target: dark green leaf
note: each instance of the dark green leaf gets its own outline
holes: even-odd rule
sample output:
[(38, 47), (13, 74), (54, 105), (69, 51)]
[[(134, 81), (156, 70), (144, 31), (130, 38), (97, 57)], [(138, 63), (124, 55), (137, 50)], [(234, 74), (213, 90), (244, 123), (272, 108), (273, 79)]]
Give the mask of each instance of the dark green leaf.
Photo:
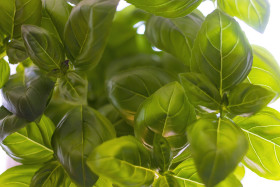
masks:
[(23, 41), (19, 40), (11, 40), (13, 41), (9, 42), (6, 49), (7, 55), (9, 58), (9, 63), (15, 64), (19, 62), (21, 62), (28, 58), (28, 55), (25, 48)]
[(10, 187), (24, 187), (29, 186), (31, 181), (32, 177), (36, 171), (40, 168), (40, 166), (32, 165), (23, 165), (19, 166), (16, 166), (7, 170), (3, 173), (0, 176), (0, 182), (1, 186)]
[(119, 0), (86, 0), (81, 2), (73, 8), (68, 21), (66, 24), (65, 29), (64, 36), (66, 48), (68, 58), (72, 61), (73, 65), (78, 69), (87, 70), (96, 66), (100, 59), (102, 55), (108, 39), (109, 35), (110, 28), (112, 24), (113, 19)]
[(139, 0), (126, 0), (127, 2), (132, 4), (139, 8), (156, 15), (160, 16), (173, 18), (178, 17), (182, 17), (190, 13), (196, 8), (199, 6), (202, 1), (203, 0), (145, 0), (147, 1)]
[(149, 153), (138, 140), (131, 136), (126, 136), (108, 141), (104, 143), (97, 147), (89, 157), (87, 163), (91, 170), (100, 176), (105, 177), (109, 179), (113, 182), (121, 186), (149, 186), (153, 182), (155, 175), (155, 171), (149, 169), (151, 166), (151, 159)]
[(63, 47), (59, 40), (48, 32), (48, 31), (42, 28), (35, 26), (28, 25), (24, 25), (23, 27), (22, 25), (22, 35), (28, 54), (33, 62), (40, 68), (44, 70), (49, 72), (55, 69), (60, 69), (61, 67), (61, 63), (64, 62), (64, 56)]
[(191, 52), (193, 45), (193, 43), (204, 19), (204, 16), (197, 10), (186, 16), (185, 17), (169, 19), (167, 18), (156, 16), (152, 16), (148, 21), (146, 25), (146, 35), (151, 43), (158, 48), (167, 52), (173, 55), (178, 58), (183, 62), (189, 67), (190, 65)]
[(8, 61), (7, 63), (4, 59), (0, 59), (0, 88), (2, 88), (6, 83), (9, 79), (10, 75), (10, 67), (8, 63)]
[(150, 68), (145, 67), (141, 68), (135, 68), (131, 70), (120, 72), (114, 76), (108, 81), (107, 88), (110, 101), (120, 112), (125, 119), (131, 124), (134, 124), (134, 117), (140, 105), (145, 99), (151, 95), (158, 89), (164, 85), (170, 82), (175, 80), (174, 78), (163, 70), (149, 67)]
[(245, 155), (248, 148), (248, 143), (246, 138), (244, 134), (241, 129), (228, 119), (200, 119), (190, 127), (189, 131), (189, 140), (191, 144), (192, 148), (193, 157), (195, 162), (198, 173), (202, 180), (207, 186), (211, 187), (217, 184), (225, 179), (236, 167)]
[(214, 12), (207, 16), (202, 26), (194, 43), (192, 54), (191, 69), (192, 71), (204, 74), (208, 79), (214, 83), (219, 90), (222, 96), (223, 91), (227, 90), (242, 82), (247, 77), (252, 65), (252, 52), (251, 47), (248, 42), (238, 23), (234, 19), (223, 13), (219, 10), (215, 10)]
[(43, 28), (49, 32), (51, 34), (55, 36), (56, 36), (56, 38), (60, 39), (61, 42), (62, 38), (60, 38), (60, 36), (57, 30), (57, 29), (52, 21), (52, 20), (49, 14), (45, 8), (44, 10), (43, 8), (42, 13), (41, 28)]
[[(1, 143), (3, 150), (11, 157), (18, 162), (26, 164), (39, 164), (51, 160), (53, 157), (53, 152), (51, 146), (51, 137), (53, 133), (55, 127), (51, 120), (45, 116), (43, 116), (39, 123), (32, 122), (27, 125), (16, 132), (14, 132), (14, 129), (8, 129), (13, 133), (7, 136)], [(13, 125), (17, 125), (23, 125), (19, 123), (24, 123), (24, 121), (19, 121), (21, 120), (16, 118), (12, 116), (10, 118), (6, 118), (2, 121), (1, 128), (6, 126)]]
[(97, 111), (86, 106), (78, 106), (66, 114), (57, 127), (55, 131), (52, 139), (52, 143), (54, 150), (55, 156), (59, 161), (62, 165), (72, 180), (74, 182), (79, 186), (91, 186), (97, 181), (98, 177), (93, 173), (90, 170), (86, 165), (86, 161), (89, 155), (94, 148), (106, 141), (115, 137), (115, 132), (113, 127), (109, 120), (107, 119), (98, 112)]
[(242, 114), (251, 114), (255, 113), (259, 111), (272, 101), (275, 97), (276, 95), (275, 93), (264, 88), (260, 86), (254, 85), (247, 83), (242, 83), (236, 87), (229, 93), (228, 100), (229, 104), (228, 104), (227, 108), (231, 114), (241, 115)]
[(188, 97), (190, 102), (196, 107), (201, 108), (205, 107), (208, 109), (214, 110), (218, 110), (220, 107), (221, 102), (221, 98), (220, 94), (218, 90), (204, 75), (198, 73), (194, 73), (190, 72), (192, 73), (184, 73), (179, 75), (181, 82), (182, 86), (183, 86)]
[(152, 95), (145, 100), (139, 108), (135, 117), (135, 135), (147, 148), (152, 149), (153, 147), (153, 141), (156, 135), (160, 135), (168, 141), (171, 151), (177, 154), (187, 143), (187, 134), (186, 132), (187, 126), (191, 124), (196, 118), (194, 107), (190, 104), (182, 86), (177, 82), (173, 82), (164, 86), (158, 90)]
[(11, 37), (13, 30), (14, 16), (15, 18), (16, 5), (15, 0), (10, 0), (8, 1), (1, 1), (0, 6), (0, 26), (0, 44), (4, 41), (1, 41), (2, 40), (3, 40), (7, 37)]
[(240, 19), (244, 21), (249, 25), (258, 31), (262, 33), (263, 33), (268, 23), (270, 14), (270, 6), (268, 0), (219, 0), (217, 1), (219, 8), (228, 14), (232, 16), (235, 16)]
[(54, 82), (48, 78), (37, 69), (33, 67), (31, 68), (26, 68), (24, 73), (18, 73), (12, 76), (3, 88), (2, 87), (3, 106), (13, 113), (20, 117), (30, 121), (33, 121), (41, 115), (42, 115), (48, 103), (54, 86)]

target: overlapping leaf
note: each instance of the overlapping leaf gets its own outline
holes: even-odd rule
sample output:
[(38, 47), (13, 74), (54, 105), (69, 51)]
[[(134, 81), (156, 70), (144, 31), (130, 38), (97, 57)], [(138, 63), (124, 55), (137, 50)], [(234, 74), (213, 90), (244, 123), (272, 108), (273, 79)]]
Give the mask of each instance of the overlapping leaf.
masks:
[(6, 83), (9, 79), (10, 75), (10, 67), (8, 63), (8, 61), (7, 63), (4, 59), (0, 59), (0, 88), (2, 88)]
[(12, 40), (7, 46), (6, 51), (7, 55), (9, 58), (9, 63), (15, 64), (19, 62), (21, 62), (28, 58), (28, 55), (25, 48), (24, 44), (22, 40)]

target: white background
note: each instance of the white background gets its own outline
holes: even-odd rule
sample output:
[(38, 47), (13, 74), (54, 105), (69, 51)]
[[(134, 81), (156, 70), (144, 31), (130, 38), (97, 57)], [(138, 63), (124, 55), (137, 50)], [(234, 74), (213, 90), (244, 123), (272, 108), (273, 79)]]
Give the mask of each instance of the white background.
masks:
[[(260, 34), (249, 27), (241, 21), (239, 21), (242, 28), (245, 32), (251, 44), (256, 44), (264, 47), (270, 51), (274, 56), (277, 61), (280, 62), (280, 0), (269, 0), (271, 7), (271, 14), (269, 23), (264, 34)], [(246, 174), (242, 182), (245, 187), (280, 187), (280, 181), (273, 181), (267, 180), (258, 176), (252, 172), (248, 169), (246, 169)], [(213, 3), (209, 1), (205, 1), (199, 8), (204, 14), (210, 13), (214, 8)], [(6, 161), (7, 157), (4, 151), (0, 147), (0, 174), (6, 170)], [(280, 102), (279, 100), (274, 103), (270, 106), (280, 111)], [(127, 5), (123, 0), (117, 10), (120, 10)], [(145, 28), (142, 26), (139, 31), (140, 34), (144, 33)], [(15, 73), (15, 68), (13, 65), (11, 73)], [(2, 101), (0, 96), (0, 106)]]

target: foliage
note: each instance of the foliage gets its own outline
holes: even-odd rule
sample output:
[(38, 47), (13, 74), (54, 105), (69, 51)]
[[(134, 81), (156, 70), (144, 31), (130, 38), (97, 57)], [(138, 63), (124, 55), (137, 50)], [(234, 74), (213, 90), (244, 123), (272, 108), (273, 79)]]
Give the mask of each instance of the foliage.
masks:
[[(239, 187), (245, 172), (245, 166), (262, 177), (274, 180), (280, 180), (280, 113), (266, 106), (275, 100), (280, 92), (280, 69), (271, 54), (264, 48), (250, 44), (233, 15), (260, 32), (264, 32), (269, 19), (270, 10), (267, 0), (250, 1), (246, 0), (221, 0), (213, 1), (218, 8), (205, 17), (197, 8), (204, 0), (127, 0), (131, 5), (120, 11), (116, 11), (120, 0), (8, 0), (0, 2), (0, 82), (3, 104), (0, 109), (0, 145), (7, 154), (22, 165), (9, 169), (0, 176), (0, 185), (7, 187), (21, 186), (66, 187), (154, 186), (187, 187)], [(17, 64), (17, 74), (10, 75), (9, 64)], [(138, 32), (144, 25), (146, 30), (144, 35)]]

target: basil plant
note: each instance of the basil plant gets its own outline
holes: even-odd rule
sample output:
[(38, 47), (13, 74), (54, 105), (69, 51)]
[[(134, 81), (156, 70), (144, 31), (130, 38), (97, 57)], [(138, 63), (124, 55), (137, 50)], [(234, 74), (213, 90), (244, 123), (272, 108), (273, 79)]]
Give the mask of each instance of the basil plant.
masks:
[[(0, 82), (2, 101), (0, 112), (0, 143), (3, 150), (13, 159), (22, 164), (5, 171), (0, 177), (0, 186), (11, 187), (145, 187), (242, 187), (240, 180), (245, 176), (245, 166), (263, 178), (280, 181), (280, 112), (266, 106), (280, 96), (280, 69), (272, 55), (263, 47), (250, 44), (235, 18), (240, 19), (259, 32), (264, 32), (269, 19), (269, 4), (267, 0), (214, 0), (217, 9), (205, 17), (197, 8), (203, 0), (126, 0), (131, 5), (120, 11), (116, 11), (120, 0), (1, 0), (0, 5)], [(17, 64), (16, 73), (10, 76), (10, 64)], [(145, 34), (139, 33), (139, 27), (145, 27)]]

